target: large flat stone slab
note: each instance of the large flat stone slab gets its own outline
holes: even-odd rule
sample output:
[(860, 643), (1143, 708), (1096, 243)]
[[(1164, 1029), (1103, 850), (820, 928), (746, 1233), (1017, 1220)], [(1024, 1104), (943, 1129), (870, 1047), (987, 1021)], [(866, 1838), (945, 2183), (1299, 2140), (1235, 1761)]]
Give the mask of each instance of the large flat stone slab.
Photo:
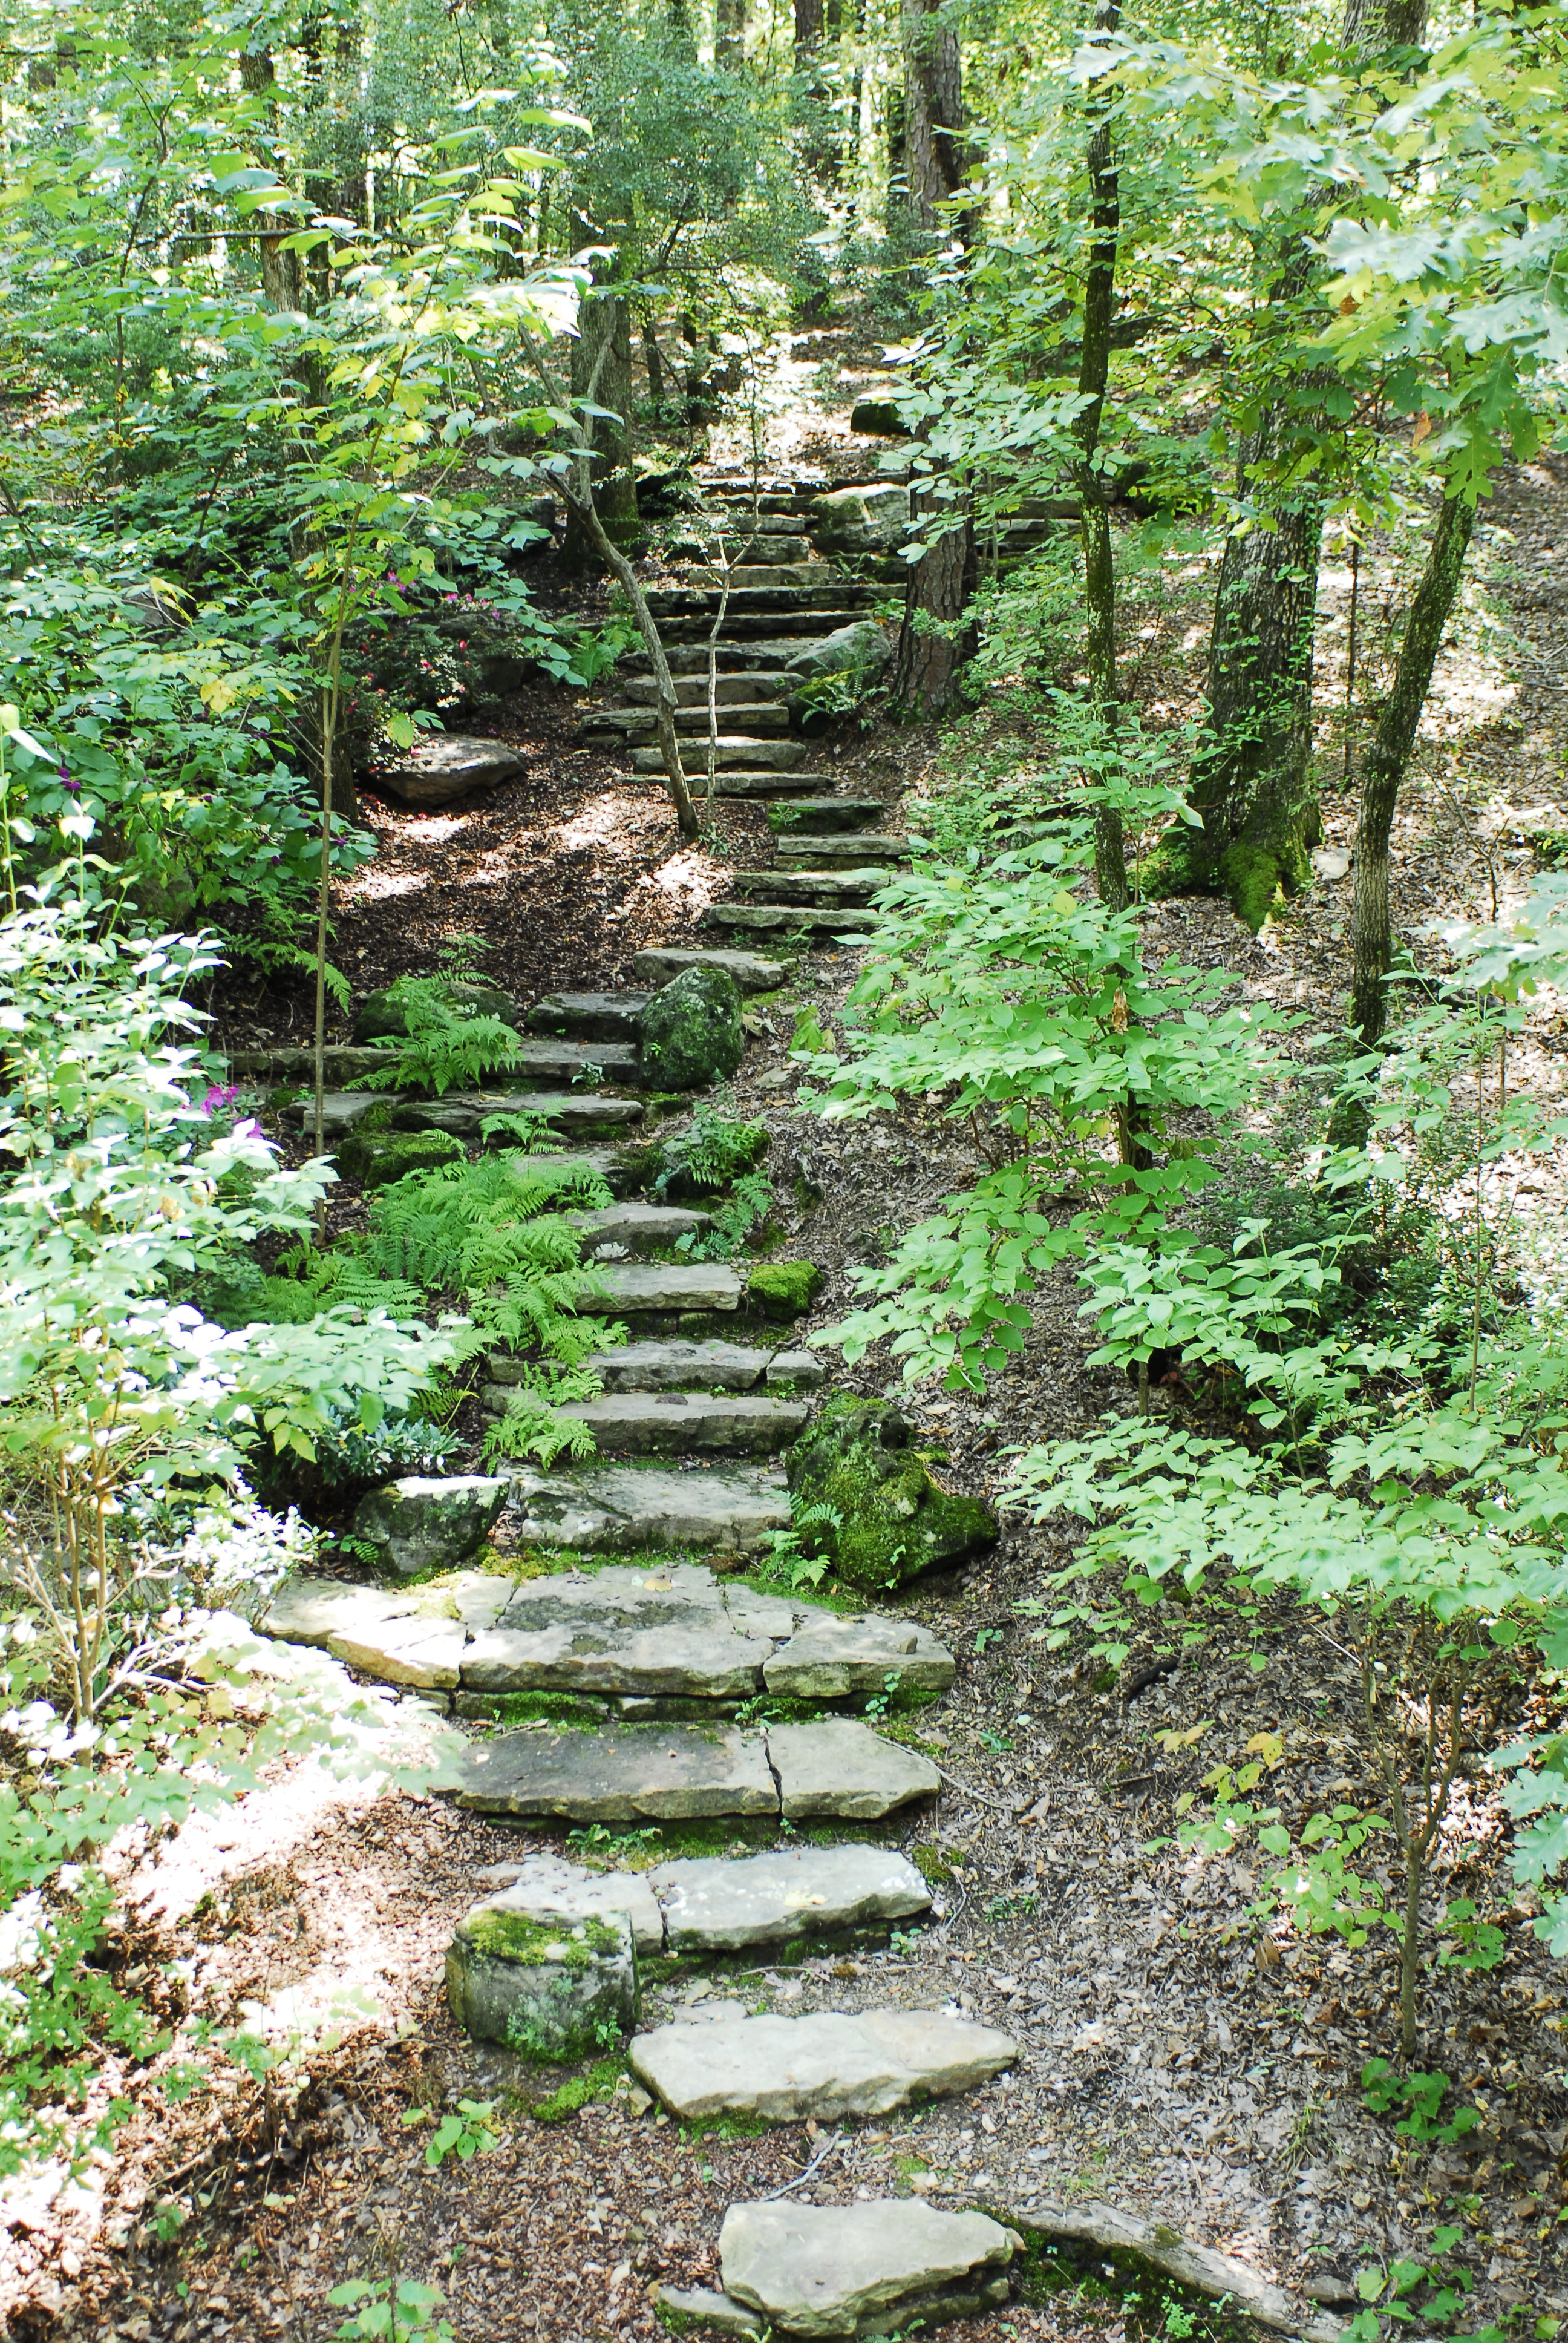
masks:
[(457, 1803), (470, 1810), (583, 1823), (672, 1820), (708, 1815), (767, 1815), (778, 1813), (778, 1797), (762, 1735), (729, 1728), (660, 1725), (506, 1735), (472, 1745), (466, 1757)]
[(460, 1654), (463, 1688), (489, 1693), (548, 1690), (736, 1701), (757, 1690), (771, 1644), (737, 1635), (720, 1617), (709, 1628), (683, 1622), (668, 1625), (627, 1629), (559, 1626), (533, 1630), (501, 1627), (475, 1638)]
[(744, 1275), (723, 1263), (676, 1264), (655, 1262), (612, 1264), (601, 1272), (602, 1293), (583, 1296), (577, 1305), (583, 1313), (618, 1315), (623, 1312), (702, 1311), (729, 1312), (738, 1310), (745, 1292)]
[(850, 1618), (820, 1609), (803, 1618), (794, 1636), (773, 1653), (764, 1671), (768, 1688), (778, 1694), (815, 1700), (840, 1699), (860, 1693), (880, 1694), (887, 1691), (941, 1693), (951, 1684), (955, 1671), (954, 1658), (943, 1644), (920, 1624), (874, 1614)]
[(732, 1951), (811, 1936), (867, 1927), (912, 1916), (929, 1909), (931, 1895), (919, 1872), (900, 1854), (874, 1845), (849, 1844), (828, 1848), (794, 1847), (733, 1861), (706, 1858), (675, 1861), (646, 1874), (646, 1885), (658, 1903), (669, 1951)]
[(665, 1392), (699, 1390), (742, 1393), (758, 1390), (767, 1382), (776, 1354), (764, 1349), (717, 1341), (672, 1340), (629, 1342), (618, 1350), (593, 1354), (587, 1363), (598, 1374), (607, 1392)]
[(1001, 2225), (979, 2212), (943, 2212), (912, 2197), (828, 2207), (788, 2202), (734, 2204), (726, 2212), (719, 2240), (724, 2297), (760, 2314), (769, 2330), (787, 2337), (837, 2338), (924, 2330), (949, 2318), (977, 2316), (1005, 2305), (1013, 2243)]
[(851, 940), (874, 930), (877, 916), (869, 910), (848, 908), (823, 910), (803, 905), (780, 906), (756, 902), (725, 901), (713, 904), (702, 914), (702, 924), (726, 930), (739, 930), (759, 934), (785, 936), (800, 931)]
[[(323, 1142), (340, 1141), (351, 1131), (374, 1105), (384, 1102), (387, 1094), (367, 1091), (328, 1091), (323, 1097)], [(283, 1108), (281, 1121), (294, 1128), (314, 1132), (314, 1097), (291, 1102)]]
[(689, 2121), (735, 2115), (779, 2123), (879, 2116), (920, 2099), (952, 2095), (990, 2080), (1014, 2060), (1017, 2045), (997, 2030), (945, 2012), (884, 2009), (848, 2014), (820, 2013), (797, 2017), (719, 2014), (709, 2019), (672, 2023), (633, 2038), (628, 2061), (640, 2082), (671, 2112)]
[(873, 830), (888, 811), (881, 800), (831, 793), (817, 798), (793, 799), (769, 810), (769, 825), (782, 841), (797, 833), (815, 834), (863, 832)]
[(280, 1589), (262, 1623), (266, 1632), (285, 1640), (323, 1648), (347, 1664), (385, 1682), (438, 1691), (457, 1689), (472, 1629), (490, 1626), (510, 1593), (510, 1582), (484, 1573), (469, 1573), (443, 1588), (403, 1592), (306, 1578), (291, 1579)]
[(503, 742), (457, 734), (440, 734), (423, 737), (400, 762), (380, 768), (370, 777), (371, 786), (387, 790), (405, 803), (423, 807), (442, 805), (466, 795), (495, 788), (525, 770), (527, 759), (522, 752)]
[(638, 1256), (673, 1249), (681, 1238), (700, 1235), (713, 1225), (710, 1213), (685, 1207), (631, 1202), (596, 1211), (568, 1215), (583, 1232), (585, 1252), (589, 1258), (614, 1259), (618, 1252), (605, 1250), (612, 1247)]
[[(528, 1091), (452, 1093), (439, 1101), (405, 1103), (391, 1117), (394, 1129), (441, 1129), (463, 1139), (477, 1139), (486, 1118), (498, 1114), (535, 1115), (568, 1137), (572, 1132), (629, 1125), (642, 1120), (646, 1110), (641, 1100), (592, 1091)], [(500, 1145), (516, 1144), (502, 1139)]]
[(647, 991), (558, 992), (545, 996), (528, 1011), (525, 1022), (531, 1032), (592, 1041), (614, 1041), (636, 1045), (638, 1019), (650, 996)]
[(781, 1474), (735, 1470), (688, 1473), (646, 1468), (611, 1466), (545, 1475), (522, 1467), (512, 1475), (518, 1542), (592, 1552), (627, 1552), (639, 1547), (756, 1550), (763, 1545), (770, 1530), (788, 1528), (792, 1514)]
[[(732, 768), (785, 773), (804, 766), (812, 749), (806, 740), (724, 735), (716, 743), (714, 759), (716, 770)], [(630, 751), (630, 763), (635, 773), (656, 773), (663, 771), (662, 753), (658, 748), (638, 747)], [(695, 752), (689, 761), (693, 769), (687, 776), (695, 796), (701, 779)], [(706, 769), (708, 744), (704, 741), (701, 755), (702, 768)]]
[(830, 870), (795, 870), (786, 869), (737, 871), (735, 878), (736, 888), (754, 902), (767, 904), (801, 904), (823, 908), (866, 904), (887, 881), (886, 869), (869, 866)]
[(475, 1910), (519, 1915), (540, 1924), (574, 1923), (611, 1913), (623, 1914), (629, 1922), (638, 1955), (644, 1958), (661, 1954), (665, 1946), (664, 1925), (660, 1907), (646, 1875), (621, 1872), (596, 1873), (555, 1855), (538, 1855), (506, 1868), (516, 1874), (507, 1885), (485, 1899)]
[(787, 972), (784, 963), (744, 952), (671, 948), (648, 948), (635, 954), (630, 964), (634, 975), (658, 990), (689, 968), (718, 967), (730, 975), (743, 993), (769, 991), (782, 983)]
[(721, 1396), (678, 1391), (659, 1393), (625, 1393), (563, 1405), (558, 1413), (589, 1427), (600, 1452), (652, 1454), (719, 1453), (732, 1455), (767, 1455), (789, 1447), (804, 1429), (811, 1412), (806, 1403), (762, 1395)]
[(884, 1739), (856, 1720), (832, 1718), (815, 1723), (770, 1726), (769, 1733), (769, 1758), (779, 1776), (783, 1815), (792, 1819), (818, 1815), (876, 1819), (913, 1800), (936, 1795), (941, 1780), (931, 1760)]

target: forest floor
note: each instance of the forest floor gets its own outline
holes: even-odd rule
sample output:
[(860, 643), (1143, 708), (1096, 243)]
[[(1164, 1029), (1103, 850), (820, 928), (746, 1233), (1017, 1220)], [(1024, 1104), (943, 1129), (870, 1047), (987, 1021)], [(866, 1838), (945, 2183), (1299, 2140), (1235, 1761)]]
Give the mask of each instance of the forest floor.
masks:
[[(381, 2015), (315, 2056), (290, 2114), (256, 2088), (136, 2117), (84, 2185), (12, 2217), (2, 2272), (19, 2332), (193, 2339), (260, 2334), (315, 2343), (337, 2329), (327, 2290), (359, 2273), (440, 2283), (457, 2337), (582, 2343), (654, 2333), (650, 2285), (714, 2283), (718, 2227), (728, 2202), (784, 2185), (827, 2148), (804, 2194), (823, 2204), (897, 2192), (1001, 2208), (1092, 2198), (1151, 2215), (1290, 2284), (1338, 2279), (1349, 2320), (1357, 2271), (1425, 2254), (1434, 2223), (1452, 2223), (1475, 2290), (1461, 2324), (1543, 2335), (1567, 2308), (1568, 2016), (1562, 1976), (1513, 1905), (1490, 1779), (1462, 1782), (1438, 1879), (1509, 1923), (1502, 1966), (1422, 1976), (1421, 2065), (1447, 2076), (1482, 2124), (1457, 2144), (1404, 2141), (1362, 2104), (1362, 2064), (1398, 2053), (1392, 1948), (1258, 1936), (1246, 1863), (1182, 1854), (1170, 1842), (1174, 1799), (1262, 1732), (1282, 1745), (1270, 1790), (1287, 1815), (1332, 1797), (1377, 1805), (1354, 1688), (1338, 1653), (1283, 1606), (1237, 1626), (1128, 1702), (1095, 1684), (1014, 1607), (1066, 1559), (1064, 1536), (1011, 1522), (986, 1563), (906, 1598), (960, 1659), (954, 1688), (927, 1717), (947, 1773), (939, 1809), (906, 1834), (936, 1848), (950, 1875), (934, 1924), (891, 1948), (714, 1983), (778, 2009), (955, 2003), (1019, 2038), (1018, 2071), (976, 2095), (827, 2139), (811, 2126), (738, 2137), (689, 2132), (614, 2086), (557, 2122), (519, 2112), (513, 2063), (457, 2034), (441, 1992), (444, 1946), (483, 1866), (548, 1843), (420, 1798), (343, 1788), (297, 1766), (220, 1817), (190, 1822), (139, 1877), (147, 1960), (182, 1953), (186, 1992), (216, 2021), (359, 1985)], [(424, 964), (444, 931), (482, 935), (488, 974), (521, 996), (618, 981), (639, 945), (685, 940), (759, 832), (760, 816), (726, 802), (717, 847), (681, 848), (661, 792), (575, 743), (576, 704), (544, 692), (512, 706), (499, 729), (530, 748), (528, 774), (477, 806), (426, 816), (366, 804), (381, 852), (345, 892), (337, 950), (357, 994)], [(1401, 931), (1520, 899), (1563, 771), (1568, 478), (1539, 467), (1508, 481), (1491, 509), (1493, 558), (1512, 557), (1513, 645), (1472, 631), (1444, 665), (1395, 843)], [(829, 950), (799, 961), (731, 1090), (735, 1109), (766, 1116), (787, 1232), (829, 1274), (812, 1326), (842, 1313), (849, 1274), (975, 1168), (966, 1134), (916, 1114), (832, 1126), (795, 1108), (787, 1051), (799, 1006), (830, 1024), (858, 956)], [(983, 1396), (914, 1392), (905, 1403), (959, 1487), (995, 1494), (1011, 1447), (1084, 1429), (1129, 1399), (1124, 1383), (1091, 1369), (1067, 1277), (1038, 1298), (1029, 1343)], [(1257, 938), (1206, 899), (1152, 906), (1148, 941), (1328, 1031), (1348, 984), (1349, 879), (1322, 880)], [(893, 801), (922, 796), (948, 749), (930, 731), (879, 726), (829, 744), (844, 779)], [(1069, 2292), (949, 2329), (954, 2343), (1146, 2333), (1111, 2288), (1094, 2300)], [(501, 2107), (494, 2151), (427, 2167), (426, 2111), (467, 2099)], [(220, 1004), (228, 1039), (300, 1038), (301, 1001), (281, 988)], [(1325, 757), (1335, 755), (1344, 580), (1328, 573), (1319, 636)], [(1523, 1079), (1546, 1095), (1563, 1083), (1564, 1027), (1546, 998), (1535, 1009)], [(1564, 1209), (1556, 1176), (1506, 1165), (1518, 1213), (1550, 1230)], [(1196, 656), (1172, 623), (1147, 698), (1186, 703)], [(157, 2241), (148, 2210), (195, 2176), (202, 2193), (178, 2237)], [(838, 1386), (890, 1395), (891, 1365), (874, 1354)], [(1327, 845), (1350, 848), (1353, 803), (1327, 798)]]

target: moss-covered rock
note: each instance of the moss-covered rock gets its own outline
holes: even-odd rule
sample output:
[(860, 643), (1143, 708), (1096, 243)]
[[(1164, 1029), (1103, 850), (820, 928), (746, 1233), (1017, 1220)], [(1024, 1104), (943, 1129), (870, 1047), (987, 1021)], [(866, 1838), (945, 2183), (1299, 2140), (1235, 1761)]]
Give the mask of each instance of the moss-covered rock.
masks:
[(638, 1021), (644, 1074), (664, 1090), (705, 1089), (735, 1074), (743, 1056), (742, 997), (735, 979), (723, 970), (705, 967), (687, 969), (650, 997)]
[(959, 1564), (996, 1544), (999, 1533), (994, 1515), (980, 1501), (944, 1492), (912, 1446), (909, 1421), (891, 1405), (845, 1395), (832, 1400), (787, 1458), (787, 1476), (798, 1514), (815, 1504), (829, 1508), (838, 1521), (802, 1524), (801, 1544), (809, 1551), (827, 1554), (842, 1582), (869, 1590), (897, 1586), (930, 1569)]
[(749, 1272), (747, 1296), (749, 1305), (766, 1317), (779, 1321), (790, 1321), (809, 1312), (826, 1282), (821, 1271), (809, 1260), (758, 1263)]
[(412, 1172), (432, 1170), (442, 1164), (464, 1159), (466, 1151), (460, 1139), (449, 1132), (436, 1131), (366, 1131), (361, 1125), (337, 1151), (337, 1161), (343, 1172), (367, 1189), (388, 1185)]
[(542, 2061), (564, 2061), (612, 2047), (636, 2023), (638, 2001), (635, 1945), (630, 1921), (624, 1913), (545, 1920), (508, 1906), (506, 1893), (477, 1906), (459, 1922), (447, 1956), (447, 1997), (457, 2022), (475, 2038), (504, 2042), (524, 2056)]
[(1222, 894), (1252, 933), (1258, 933), (1271, 915), (1310, 884), (1312, 875), (1306, 840), (1314, 838), (1319, 828), (1314, 806), (1303, 816), (1303, 836), (1266, 846), (1243, 839), (1233, 841), (1217, 855), (1204, 831), (1181, 824), (1172, 825), (1140, 870), (1140, 890), (1146, 900), (1190, 892)]

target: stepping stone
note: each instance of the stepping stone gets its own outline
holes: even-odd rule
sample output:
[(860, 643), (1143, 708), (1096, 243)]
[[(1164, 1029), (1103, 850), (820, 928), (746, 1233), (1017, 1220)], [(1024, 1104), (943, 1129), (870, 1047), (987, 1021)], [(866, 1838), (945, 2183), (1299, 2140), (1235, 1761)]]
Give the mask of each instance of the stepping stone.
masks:
[(763, 1546), (770, 1531), (789, 1528), (792, 1514), (781, 1474), (718, 1471), (691, 1473), (632, 1467), (583, 1468), (546, 1476), (522, 1466), (513, 1473), (514, 1505), (520, 1516), (516, 1532), (518, 1543), (596, 1552), (693, 1547), (750, 1551)]
[(359, 1503), (353, 1517), (353, 1535), (375, 1548), (377, 1561), (408, 1577), (428, 1569), (449, 1567), (468, 1560), (483, 1544), (506, 1504), (510, 1484), (507, 1478), (471, 1475), (441, 1479), (406, 1476), (370, 1493)]
[(827, 1381), (827, 1370), (821, 1359), (813, 1353), (804, 1351), (777, 1352), (771, 1355), (767, 1372), (767, 1385), (770, 1390), (776, 1388), (806, 1390), (821, 1388)]
[(491, 1868), (510, 1875), (504, 1887), (476, 1908), (518, 1914), (538, 1922), (570, 1924), (614, 1913), (626, 1916), (639, 1958), (658, 1956), (665, 1948), (664, 1923), (659, 1904), (646, 1875), (622, 1872), (596, 1873), (555, 1855), (545, 1854)]
[(646, 1875), (647, 1885), (661, 1911), (668, 1951), (734, 1951), (812, 1935), (869, 1927), (921, 1914), (930, 1908), (930, 1894), (920, 1873), (901, 1855), (874, 1845), (848, 1844), (829, 1848), (790, 1848), (739, 1860), (691, 1859), (665, 1864)]
[(836, 871), (743, 870), (735, 873), (735, 883), (752, 902), (801, 904), (822, 907), (841, 904), (864, 905), (888, 880), (884, 870), (859, 867)]
[(893, 866), (910, 860), (910, 843), (907, 836), (857, 831), (843, 836), (817, 836), (790, 832), (780, 838), (776, 853), (776, 869), (792, 870), (846, 870), (858, 866)]
[(575, 1920), (537, 1917), (518, 1908), (505, 1893), (474, 1908), (459, 1921), (446, 1959), (447, 1999), (457, 2022), (473, 2038), (504, 2042), (514, 2050), (540, 2062), (559, 2062), (589, 2056), (636, 2025), (638, 2007), (636, 1956), (631, 1922), (624, 1910), (607, 1910)]
[(371, 786), (387, 791), (406, 803), (417, 806), (438, 806), (472, 792), (492, 789), (525, 770), (527, 760), (522, 752), (505, 743), (457, 734), (429, 736), (418, 742), (403, 761), (381, 768), (369, 777)]
[(765, 2331), (762, 2318), (726, 2295), (708, 2288), (681, 2288), (660, 2285), (654, 2298), (656, 2311), (662, 2307), (678, 2334), (696, 2329), (722, 2335), (761, 2336)]
[(763, 1672), (769, 1691), (802, 1699), (831, 1700), (859, 1693), (880, 1694), (892, 1676), (902, 1693), (941, 1693), (950, 1685), (956, 1670), (953, 1657), (944, 1645), (920, 1624), (873, 1614), (849, 1619), (821, 1608), (809, 1614), (789, 1642), (774, 1652)]
[[(582, 1169), (601, 1178), (615, 1196), (623, 1197), (638, 1184), (643, 1170), (643, 1151), (634, 1144), (630, 1149), (583, 1147), (568, 1155), (538, 1152), (529, 1156), (530, 1166), (537, 1166), (541, 1174), (557, 1174), (570, 1169)], [(497, 1143), (505, 1146), (504, 1139)]]
[(394, 1129), (442, 1129), (464, 1139), (479, 1137), (482, 1121), (494, 1114), (530, 1114), (551, 1123), (565, 1133), (633, 1123), (644, 1118), (643, 1101), (587, 1091), (509, 1093), (506, 1092), (450, 1094), (439, 1102), (406, 1104), (392, 1115)]
[(828, 936), (850, 942), (876, 929), (876, 916), (868, 910), (849, 909), (827, 910), (802, 906), (783, 908), (755, 903), (725, 901), (711, 905), (702, 915), (702, 925), (786, 937), (799, 930)]
[[(236, 1076), (258, 1078), (278, 1084), (293, 1081), (314, 1083), (315, 1058), (313, 1047), (286, 1046), (254, 1051), (231, 1051), (227, 1064)], [(387, 1053), (380, 1049), (349, 1044), (327, 1045), (322, 1055), (327, 1085), (339, 1088), (389, 1063)], [(362, 1093), (367, 1105), (377, 1102), (377, 1092)]]
[(779, 1356), (797, 1357), (798, 1353), (778, 1354), (765, 1350), (715, 1341), (632, 1342), (618, 1350), (593, 1354), (585, 1363), (599, 1375), (607, 1392), (670, 1392), (690, 1390), (752, 1392), (765, 1384)]
[(508, 1077), (543, 1084), (568, 1084), (584, 1076), (635, 1082), (640, 1070), (640, 1053), (636, 1044), (623, 1040), (582, 1041), (531, 1039), (520, 1041), (512, 1062), (506, 1071)]
[(528, 1011), (526, 1022), (530, 1031), (587, 1041), (636, 1043), (638, 1018), (650, 995), (645, 991), (618, 992), (559, 992), (545, 996)]
[(783, 2337), (848, 2338), (915, 2332), (950, 2319), (980, 2315), (1006, 2305), (1015, 2238), (997, 2222), (979, 2212), (944, 2212), (911, 2197), (837, 2206), (761, 2202), (733, 2205), (726, 2212), (719, 2240), (723, 2298), (759, 2312), (769, 2329)]
[(441, 1589), (397, 1591), (307, 1578), (291, 1579), (279, 1590), (262, 1622), (263, 1631), (284, 1641), (323, 1648), (343, 1662), (383, 1681), (421, 1689), (450, 1691), (457, 1688), (471, 1628), (493, 1625), (512, 1590), (509, 1581), (487, 1573), (468, 1573)]
[(783, 982), (788, 970), (783, 963), (744, 952), (664, 948), (648, 948), (635, 954), (630, 964), (634, 975), (658, 990), (688, 968), (719, 968), (730, 975), (743, 993), (772, 990)]
[(889, 810), (880, 799), (827, 794), (818, 798), (795, 799), (769, 809), (769, 827), (783, 839), (793, 839), (796, 833), (866, 832), (872, 830)]
[[(387, 1092), (328, 1091), (323, 1097), (323, 1144), (344, 1139), (374, 1106), (387, 1101)], [(290, 1126), (310, 1133), (314, 1128), (314, 1096), (285, 1105), (280, 1119)]]
[(584, 1234), (586, 1252), (591, 1259), (600, 1248), (617, 1244), (634, 1253), (673, 1248), (681, 1237), (699, 1236), (712, 1226), (711, 1214), (689, 1208), (631, 1202), (600, 1210), (568, 1215)]
[(709, 1815), (777, 1815), (778, 1795), (762, 1735), (736, 1729), (667, 1725), (608, 1727), (598, 1731), (509, 1734), (470, 1745), (465, 1753), (457, 1804), (468, 1810), (528, 1817), (551, 1817), (573, 1823), (654, 1822)]
[[(789, 732), (789, 709), (779, 699), (771, 698), (724, 704), (719, 711), (721, 720), (734, 731), (751, 737)], [(656, 735), (657, 718), (652, 710), (645, 708), (618, 709), (600, 709), (584, 719), (580, 729), (584, 739), (617, 737), (627, 741), (646, 741)], [(678, 706), (675, 716), (675, 729), (683, 740), (706, 740), (709, 717), (706, 706)]]
[[(753, 705), (780, 699), (791, 687), (781, 672), (763, 673), (749, 668), (740, 672), (725, 672), (721, 663), (714, 678), (715, 705), (727, 710), (735, 706)], [(681, 708), (706, 709), (709, 704), (709, 679), (705, 670), (682, 674), (676, 682), (677, 701)], [(658, 684), (650, 679), (628, 679), (622, 687), (626, 700), (634, 705), (651, 709), (657, 704)]]
[(708, 1311), (729, 1312), (737, 1311), (745, 1293), (745, 1278), (735, 1270), (722, 1263), (687, 1264), (612, 1264), (600, 1271), (603, 1292), (581, 1295), (576, 1305), (580, 1313), (607, 1315), (651, 1311)]
[(858, 2013), (747, 2016), (729, 2003), (707, 2017), (694, 2010), (685, 2018), (634, 2037), (628, 2052), (629, 2069), (668, 2111), (689, 2121), (738, 2115), (776, 2123), (880, 2116), (919, 2099), (952, 2095), (988, 2082), (1014, 2061), (1018, 2046), (1000, 2031), (942, 2011), (869, 2010)]
[(792, 1444), (809, 1421), (810, 1408), (803, 1403), (766, 1396), (715, 1396), (706, 1393), (678, 1392), (651, 1393), (606, 1393), (593, 1400), (565, 1404), (557, 1413), (590, 1427), (600, 1451), (622, 1453), (769, 1455)]
[[(720, 736), (714, 750), (716, 769), (738, 768), (781, 774), (804, 766), (810, 750), (807, 741), (791, 739), (762, 739), (738, 735)], [(631, 751), (630, 761), (634, 772), (641, 774), (663, 772), (662, 752), (657, 748), (638, 747)], [(697, 791), (698, 775), (694, 771), (688, 775), (694, 795)]]
[(738, 1634), (719, 1613), (708, 1626), (683, 1623), (635, 1627), (559, 1624), (532, 1629), (503, 1624), (474, 1639), (460, 1656), (463, 1689), (494, 1694), (546, 1690), (739, 1701), (756, 1691), (770, 1644)]
[(784, 1816), (793, 1819), (822, 1815), (875, 1820), (915, 1799), (937, 1795), (941, 1779), (930, 1759), (884, 1739), (858, 1721), (834, 1718), (813, 1723), (769, 1726), (769, 1759), (778, 1776)]

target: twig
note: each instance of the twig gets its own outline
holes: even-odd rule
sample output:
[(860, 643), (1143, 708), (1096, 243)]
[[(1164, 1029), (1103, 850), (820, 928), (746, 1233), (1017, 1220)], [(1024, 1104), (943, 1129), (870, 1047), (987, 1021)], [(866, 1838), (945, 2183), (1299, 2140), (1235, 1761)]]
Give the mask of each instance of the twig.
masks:
[(1004, 1803), (990, 1797), (960, 1781), (931, 1758), (933, 1765), (942, 1778), (964, 1795), (990, 1808), (994, 1811), (1012, 1816), (1019, 1811), (1018, 1804), (1011, 1802)]
[(834, 2134), (825, 2140), (813, 2156), (810, 2161), (795, 2178), (753, 2201), (764, 2203), (773, 2201), (791, 2193), (809, 2180), (831, 2153), (843, 2145), (843, 2134)]

